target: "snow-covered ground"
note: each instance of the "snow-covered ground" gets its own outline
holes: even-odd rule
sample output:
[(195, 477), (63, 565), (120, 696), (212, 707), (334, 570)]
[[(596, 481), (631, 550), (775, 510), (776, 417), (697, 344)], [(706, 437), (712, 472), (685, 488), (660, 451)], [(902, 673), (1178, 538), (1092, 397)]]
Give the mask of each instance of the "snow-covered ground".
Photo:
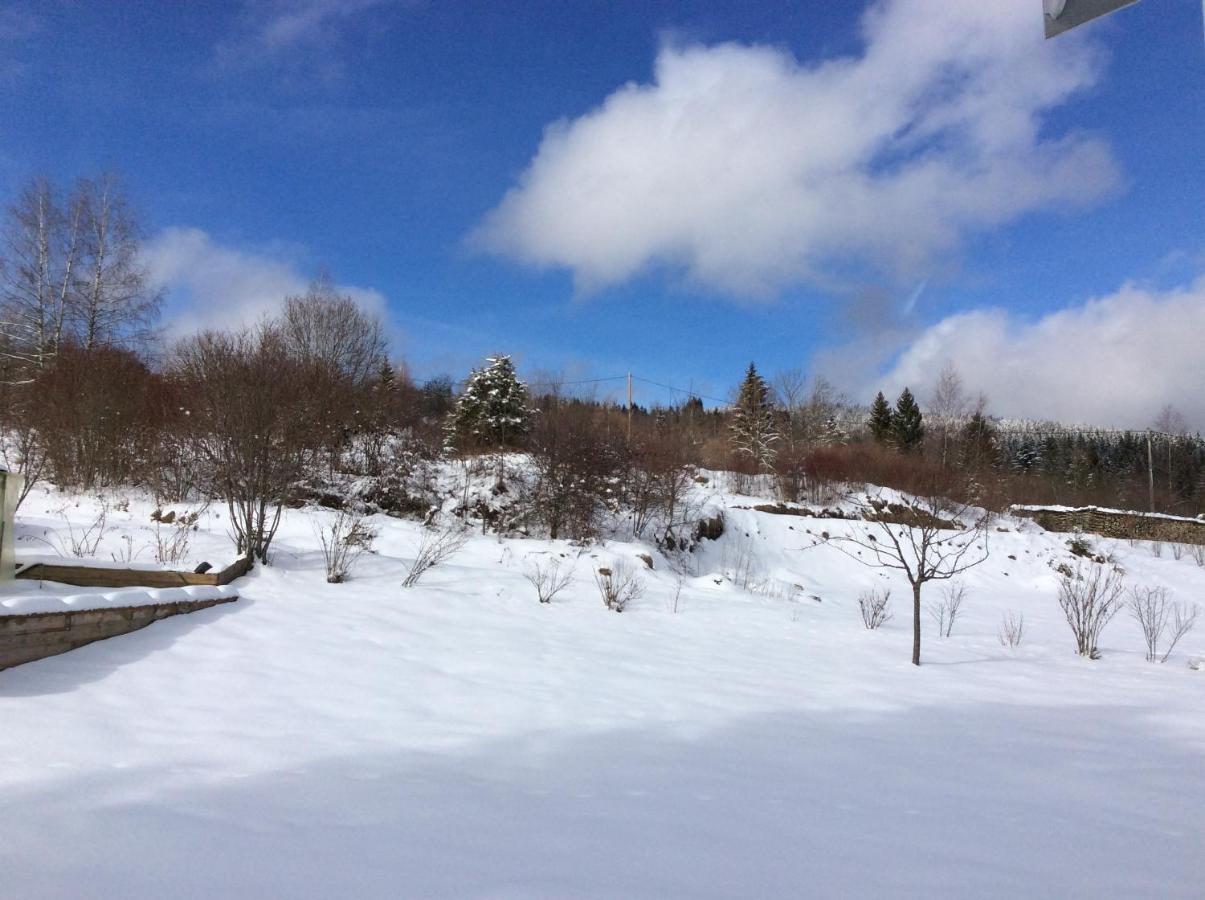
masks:
[[(1104, 631), (1099, 662), (1079, 658), (1057, 605), (1055, 563), (1074, 563), (1063, 537), (1011, 518), (994, 523), (989, 561), (965, 575), (966, 610), (947, 640), (926, 620), (925, 666), (912, 668), (906, 585), (813, 541), (822, 529), (836, 536), (854, 525), (735, 509), (751, 499), (720, 495), (728, 532), (693, 555), (692, 572), (681, 579), (652, 547), (612, 541), (599, 548), (480, 535), (412, 590), (399, 587), (420, 532), (418, 524), (374, 516), (380, 538), (348, 584), (326, 585), (314, 529), (328, 511), (290, 511), (277, 538), (276, 564), (237, 582), (241, 601), (159, 622), (139, 632), (0, 673), (0, 895), (13, 898), (248, 897), (716, 898), (723, 897), (1201, 897), (1205, 892), (1205, 678), (1186, 663), (1205, 652), (1205, 626), (1190, 634), (1164, 666), (1145, 662), (1140, 629), (1124, 612)], [(1095, 548), (1115, 555), (1130, 584), (1163, 585), (1181, 600), (1205, 600), (1205, 568), (1149, 546), (1100, 539)], [(21, 512), (19, 552), (43, 554), (64, 528), (61, 495), (34, 492)], [(591, 571), (624, 557), (642, 568), (648, 591), (621, 615), (603, 609)], [(150, 504), (136, 500), (110, 515), (101, 559), (151, 540)], [(538, 605), (524, 568), (551, 553), (575, 565), (574, 582), (552, 605)], [(230, 561), (222, 511), (209, 511), (193, 535), (188, 560)], [(895, 617), (877, 633), (863, 630), (855, 603), (861, 589), (890, 585)], [(1001, 647), (996, 630), (1008, 610), (1024, 614), (1025, 640), (1016, 651)], [(78, 532), (95, 517), (96, 501), (73, 497), (65, 512)], [(656, 568), (644, 571), (637, 553), (652, 553)]]

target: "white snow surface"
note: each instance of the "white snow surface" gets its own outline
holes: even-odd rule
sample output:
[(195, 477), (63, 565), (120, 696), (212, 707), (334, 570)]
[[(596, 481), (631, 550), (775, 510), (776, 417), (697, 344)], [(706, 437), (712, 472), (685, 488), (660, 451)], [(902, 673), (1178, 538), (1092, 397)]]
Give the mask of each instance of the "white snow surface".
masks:
[[(911, 626), (906, 584), (814, 540), (822, 530), (837, 536), (857, 524), (736, 510), (751, 499), (718, 494), (729, 530), (691, 555), (691, 573), (679, 580), (666, 559), (648, 544), (612, 540), (600, 547), (482, 535), (410, 590), (399, 587), (421, 528), (415, 523), (374, 516), (378, 542), (347, 584), (326, 585), (314, 527), (332, 514), (317, 510), (289, 511), (277, 537), (275, 561), (233, 584), (242, 599), (0, 673), (0, 896), (16, 898), (394, 898), (1201, 897), (1205, 885), (1205, 675), (1186, 664), (1205, 653), (1205, 627), (1192, 631), (1165, 665), (1146, 663), (1139, 628), (1124, 612), (1103, 632), (1100, 661), (1079, 659), (1056, 602), (1055, 563), (1075, 563), (1062, 536), (1007, 517), (992, 525), (989, 561), (962, 577), (969, 594), (952, 638), (940, 638), (926, 615), (923, 667), (910, 666)], [(1098, 539), (1136, 585), (1165, 586), (1180, 600), (1205, 600), (1205, 568), (1144, 545)], [(604, 609), (592, 579), (593, 567), (652, 553), (645, 596), (620, 615)], [(550, 605), (538, 605), (524, 567), (555, 555), (575, 565), (573, 584)], [(28, 549), (64, 523), (53, 510), (63, 497), (37, 491), (18, 517), (19, 546)], [(874, 585), (892, 587), (894, 618), (876, 633), (861, 628), (856, 595)], [(152, 504), (133, 498), (100, 547), (105, 557), (146, 527)], [(220, 513), (209, 513), (194, 536), (194, 556), (226, 560), (231, 552)], [(1015, 652), (1001, 647), (996, 630), (1008, 610), (1024, 614), (1025, 641)], [(80, 497), (67, 510), (77, 529), (95, 516), (96, 501)]]
[(159, 589), (136, 587), (116, 589), (89, 589), (47, 581), (18, 580), (0, 586), (0, 616), (71, 612), (107, 608), (131, 607), (182, 602), (195, 602), (225, 598), (237, 597), (238, 589), (228, 586), (193, 585)]

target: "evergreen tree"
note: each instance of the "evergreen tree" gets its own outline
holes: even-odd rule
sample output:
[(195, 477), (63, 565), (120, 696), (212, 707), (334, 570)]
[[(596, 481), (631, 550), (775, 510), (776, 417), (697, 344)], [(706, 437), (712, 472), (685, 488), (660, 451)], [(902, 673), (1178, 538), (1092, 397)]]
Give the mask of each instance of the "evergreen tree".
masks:
[(996, 430), (982, 412), (976, 411), (962, 429), (962, 449), (963, 465), (973, 471), (985, 466), (995, 465), (996, 459)]
[(530, 404), (530, 395), (525, 385), (519, 381), (509, 355), (487, 358), (488, 364), (485, 368), (473, 371), (449, 418), (448, 429), (448, 444), (461, 449), (513, 449), (519, 446), (530, 431), (533, 411)]
[(759, 468), (766, 468), (773, 462), (775, 455), (774, 445), (779, 437), (776, 422), (776, 413), (770, 398), (768, 385), (756, 369), (751, 362), (740, 388), (731, 426), (731, 439), (733, 447), (738, 454), (746, 454), (753, 459)]
[(894, 428), (893, 413), (889, 404), (880, 390), (872, 404), (870, 416), (868, 423), (869, 428), (876, 443), (885, 445), (891, 442)]
[(921, 449), (924, 438), (924, 428), (922, 415), (919, 407), (909, 388), (905, 387), (897, 401), (895, 410), (892, 416), (892, 427), (891, 432), (892, 440), (896, 447), (904, 452), (910, 453)]

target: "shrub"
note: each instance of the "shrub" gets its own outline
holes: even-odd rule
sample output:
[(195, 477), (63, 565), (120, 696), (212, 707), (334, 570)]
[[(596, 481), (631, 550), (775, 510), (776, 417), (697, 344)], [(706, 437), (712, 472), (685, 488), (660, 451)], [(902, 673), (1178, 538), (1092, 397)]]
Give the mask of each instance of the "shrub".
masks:
[(1024, 616), (1010, 611), (1004, 617), (998, 632), (998, 637), (1002, 646), (1014, 649), (1021, 644), (1024, 632)]
[(1098, 642), (1101, 632), (1123, 606), (1123, 580), (1118, 570), (1091, 564), (1086, 573), (1082, 566), (1069, 576), (1065, 575), (1060, 579), (1058, 601), (1075, 638), (1077, 651), (1080, 655), (1095, 659), (1099, 658)]
[(940, 635), (947, 638), (951, 636), (956, 620), (960, 613), (963, 602), (966, 596), (966, 588), (962, 585), (953, 585), (943, 590), (943, 599), (938, 603), (929, 605), (929, 612), (938, 625)]
[(609, 568), (599, 568), (595, 574), (595, 581), (605, 606), (609, 609), (618, 612), (624, 611), (629, 604), (642, 596), (645, 588), (643, 579), (630, 563), (621, 560), (616, 562)]
[(880, 591), (874, 589), (863, 592), (859, 597), (858, 602), (862, 623), (867, 630), (876, 630), (892, 618), (892, 614), (889, 612), (890, 590), (885, 589)]
[(346, 582), (355, 563), (362, 554), (370, 550), (376, 534), (365, 522), (362, 516), (342, 510), (337, 514), (328, 527), (317, 529), (323, 555), (327, 582), (333, 584)]
[[(1152, 588), (1135, 587), (1131, 592), (1129, 606), (1131, 614), (1141, 627), (1146, 645), (1146, 660), (1152, 662), (1166, 662), (1179, 641), (1194, 625), (1199, 611), (1197, 605), (1170, 601), (1166, 589), (1160, 587)], [(1165, 646), (1164, 652), (1159, 652)], [(1165, 634), (1167, 641), (1164, 645)]]
[(524, 576), (536, 590), (538, 599), (541, 604), (551, 603), (555, 596), (559, 593), (571, 582), (573, 574), (572, 566), (568, 571), (562, 571), (562, 564), (560, 559), (553, 559), (545, 563), (534, 562)]
[(469, 531), (460, 523), (455, 523), (439, 528), (429, 527), (425, 528), (416, 550), (414, 559), (408, 567), (407, 575), (403, 581), (403, 587), (413, 587), (427, 571), (446, 561), (462, 549), (468, 538)]

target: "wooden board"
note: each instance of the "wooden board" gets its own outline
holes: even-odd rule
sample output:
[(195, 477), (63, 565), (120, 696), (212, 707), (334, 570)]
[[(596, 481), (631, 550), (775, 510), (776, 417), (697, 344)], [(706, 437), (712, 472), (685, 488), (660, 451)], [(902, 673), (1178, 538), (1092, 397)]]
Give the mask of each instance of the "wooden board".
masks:
[(224, 569), (203, 574), (177, 571), (109, 568), (96, 566), (37, 563), (25, 567), (16, 573), (16, 577), (22, 579), (50, 581), (77, 586), (110, 588), (137, 587), (166, 588), (193, 585), (226, 585), (250, 571), (252, 562), (243, 557)]

